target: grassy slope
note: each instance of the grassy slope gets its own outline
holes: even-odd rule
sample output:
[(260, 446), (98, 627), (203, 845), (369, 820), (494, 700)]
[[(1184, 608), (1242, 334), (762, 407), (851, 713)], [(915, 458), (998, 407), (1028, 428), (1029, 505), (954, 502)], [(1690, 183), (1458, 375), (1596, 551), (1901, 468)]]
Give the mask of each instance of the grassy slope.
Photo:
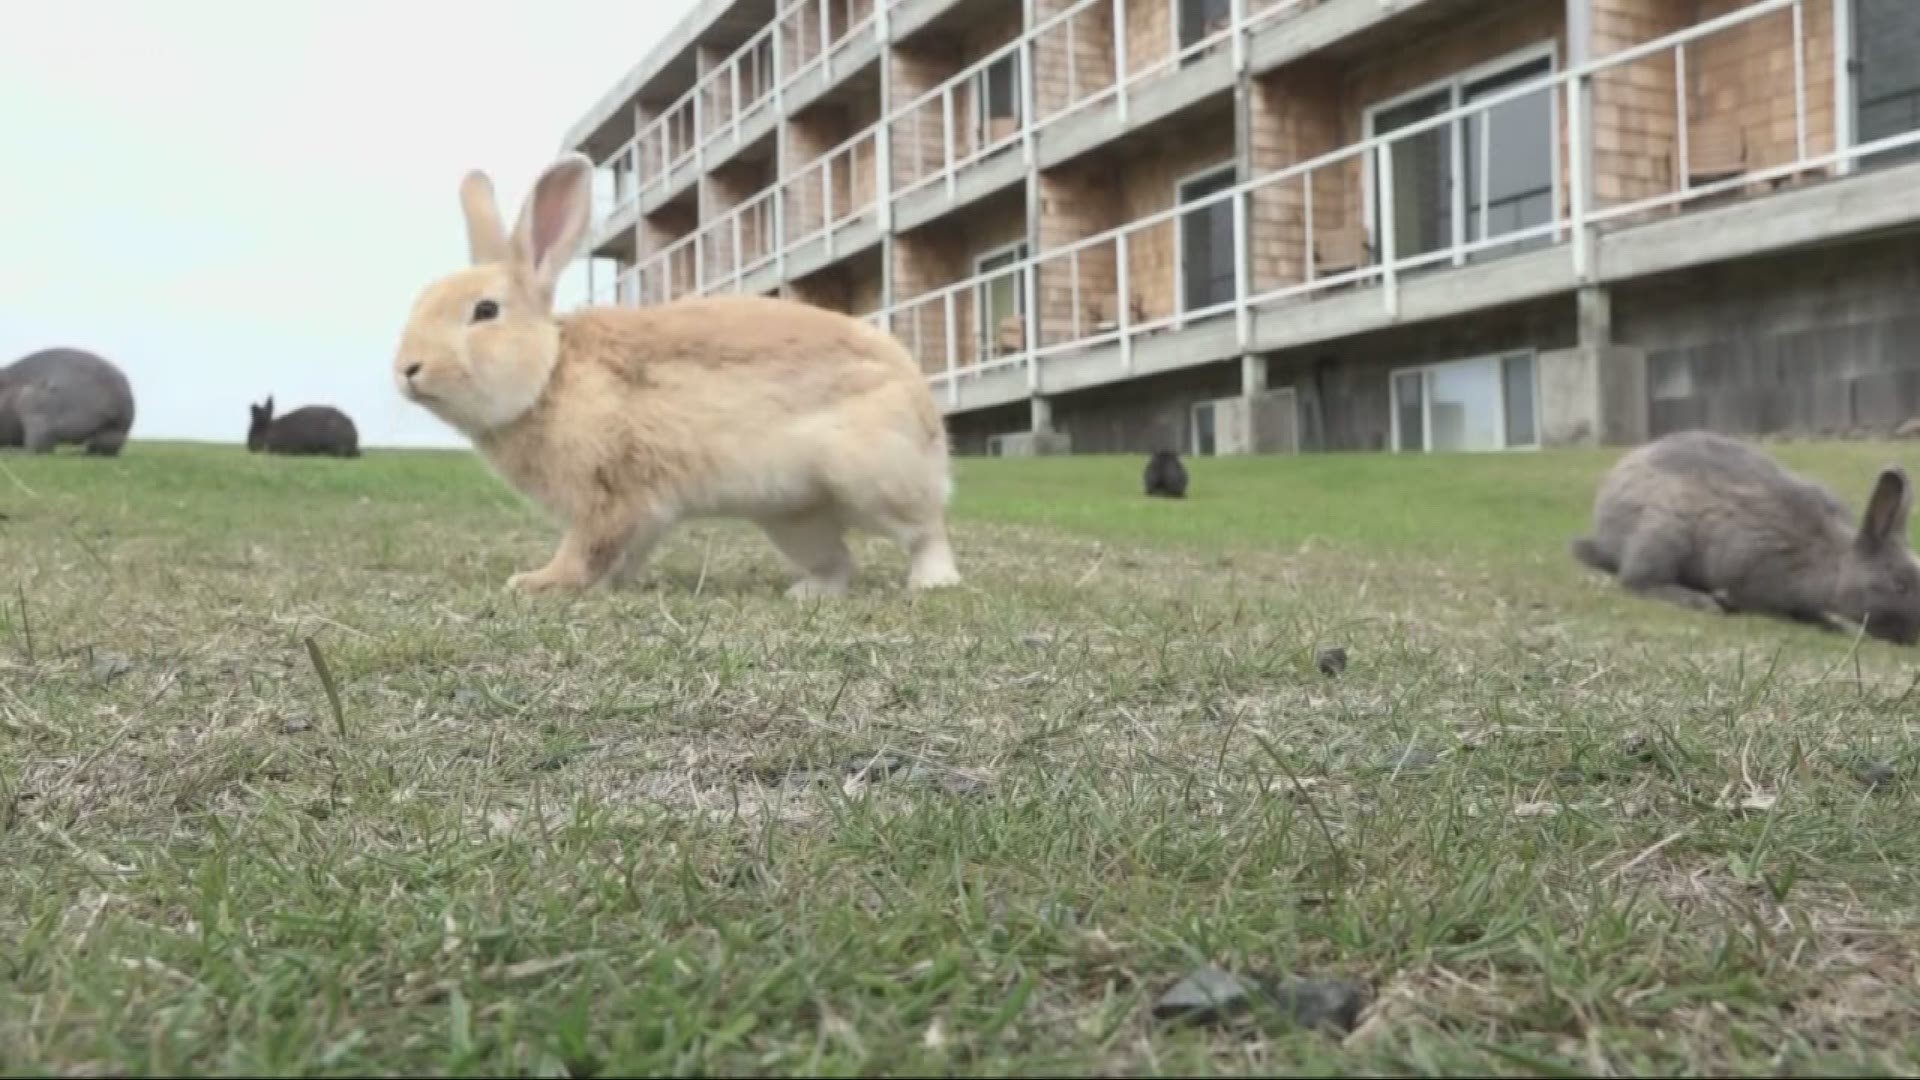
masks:
[[(136, 445), (118, 462), (0, 457), (0, 941), (0, 1070), (380, 1072), (1373, 1071), (1886, 1071), (1919, 1069), (1911, 867), (1920, 846), (1907, 779), (1910, 655), (1753, 620), (1707, 620), (1623, 599), (1566, 558), (1607, 452), (1456, 458), (1317, 457), (1193, 462), (1195, 498), (1182, 506), (1138, 499), (1135, 459), (963, 462), (958, 527), (969, 590), (916, 602), (899, 594), (900, 556), (872, 543), (858, 599), (810, 611), (780, 599), (784, 576), (763, 541), (732, 524), (687, 529), (639, 591), (534, 605), (503, 596), (504, 577), (547, 557), (553, 534), (465, 454), (373, 454), (355, 463), (253, 459), (235, 450)], [(1261, 1021), (1236, 1030), (1169, 1029), (1146, 1016), (1154, 996), (1202, 958), (1243, 970), (1349, 978), (1372, 989), (1370, 1020), (1345, 1042)], [(1782, 448), (1858, 504), (1888, 446)], [(918, 776), (808, 784), (782, 775), (887, 750), (924, 764)], [(1337, 642), (1354, 660), (1337, 681), (1313, 672), (1313, 649)], [(304, 646), (312, 637), (340, 686), (336, 720)], [(1870, 791), (1856, 776), (1863, 762), (1892, 763), (1894, 779)]]

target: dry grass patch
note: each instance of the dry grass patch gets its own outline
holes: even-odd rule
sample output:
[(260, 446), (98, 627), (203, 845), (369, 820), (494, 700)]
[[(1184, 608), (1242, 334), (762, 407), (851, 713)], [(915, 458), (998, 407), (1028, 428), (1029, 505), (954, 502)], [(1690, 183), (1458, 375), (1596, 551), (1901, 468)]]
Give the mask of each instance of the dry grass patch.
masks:
[[(10, 1071), (440, 1073), (1912, 1072), (1915, 1002), (1910, 668), (1897, 652), (1747, 620), (1718, 622), (1634, 604), (1550, 559), (1343, 544), (1338, 534), (1267, 546), (1153, 541), (1127, 526), (1132, 496), (1112, 496), (1107, 536), (997, 513), (989, 477), (959, 526), (968, 589), (906, 597), (897, 555), (873, 543), (859, 595), (844, 604), (793, 605), (765, 541), (731, 525), (689, 530), (640, 589), (530, 604), (502, 593), (505, 576), (544, 557), (551, 534), (453, 458), (261, 463), (228, 452), (178, 451), (87, 471), (79, 461), (9, 462), (38, 494), (7, 506), (0, 625), (0, 937), (0, 1067)], [(1158, 995), (1208, 962), (1252, 978), (1338, 980), (1370, 1002), (1351, 1034), (1305, 1031), (1272, 1007), (1197, 1026), (1154, 1020)], [(1444, 522), (1452, 495), (1406, 491), (1411, 510)], [(1337, 644), (1350, 663), (1328, 676), (1315, 654)]]

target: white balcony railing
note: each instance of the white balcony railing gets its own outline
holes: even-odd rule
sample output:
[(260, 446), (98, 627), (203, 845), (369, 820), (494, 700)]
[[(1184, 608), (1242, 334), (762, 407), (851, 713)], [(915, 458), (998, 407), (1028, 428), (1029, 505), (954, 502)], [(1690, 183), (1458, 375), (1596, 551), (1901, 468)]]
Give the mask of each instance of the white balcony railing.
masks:
[[(823, 239), (830, 247), (844, 229), (877, 215), (883, 183), (878, 124), (838, 145), (776, 186), (762, 190), (688, 236), (659, 251), (637, 269), (647, 284), (646, 302), (661, 302), (688, 294), (740, 291), (745, 279), (785, 259), (791, 252)], [(690, 264), (698, 269), (691, 276), (686, 269)]]
[(796, 248), (832, 237), (842, 229), (878, 211), (885, 186), (881, 171), (884, 165), (878, 124), (848, 139), (793, 174), (779, 186), (783, 236), (787, 247)]
[[(956, 399), (964, 380), (1022, 366), (1035, 386), (1041, 360), (1113, 346), (1122, 369), (1132, 370), (1135, 347), (1153, 335), (1203, 321), (1230, 319), (1244, 348), (1255, 312), (1337, 291), (1373, 290), (1388, 313), (1396, 312), (1404, 279), (1524, 250), (1557, 249), (1577, 279), (1590, 275), (1595, 231), (1849, 167), (1860, 159), (1920, 143), (1920, 131), (1840, 148), (1810, 124), (1809, 65), (1833, 53), (1831, 41), (1809, 37), (1806, 0), (1757, 0), (1745, 8), (1568, 70), (1531, 77), (1392, 130), (1233, 184), (1221, 190), (901, 302), (870, 316), (912, 348), (933, 381)], [(950, 162), (890, 191), (887, 182), (904, 174), (896, 152), (891, 179), (877, 124), (634, 271), (639, 302), (738, 288), (745, 276), (881, 207), (888, 198), (952, 177)], [(1696, 70), (1763, 37), (1791, 51), (1791, 83), (1749, 83), (1738, 103), (1696, 92)], [(933, 103), (945, 125), (962, 86), (975, 86), (991, 65), (1034, 46), (1034, 35), (1062, 34), (1074, 18), (1114, 0), (1085, 0), (895, 113), (893, 122)], [(1199, 288), (1181, 280), (1179, 231), (1199, 223), (1223, 223), (1233, 245), (1230, 273)], [(1495, 192), (1489, 166), (1495, 156), (1538, 155), (1539, 187)], [(1628, 139), (1595, 120), (1629, 106), (1642, 110)], [(964, 148), (952, 160), (974, 160), (1009, 140)], [(1444, 201), (1430, 197), (1435, 169), (1447, 174)], [(1250, 19), (1274, 18), (1298, 5), (1284, 0)], [(1776, 122), (1791, 98), (1792, 128)], [(1203, 38), (1194, 51), (1220, 44)]]
[[(960, 171), (1092, 106), (1118, 98), (1122, 111), (1135, 88), (1229, 42), (1239, 51), (1247, 35), (1314, 0), (1232, 0), (1227, 19), (1199, 40), (1152, 59), (1133, 44), (1124, 0), (1079, 0), (882, 119), (893, 137), (902, 174), (896, 195), (911, 194), (943, 179), (951, 186)], [(633, 178), (613, 177), (614, 198), (601, 206), (601, 221), (642, 197), (660, 198), (686, 169), (730, 135), (737, 141), (760, 109), (777, 105), (783, 93), (824, 67), (830, 77), (848, 52), (877, 40), (883, 14), (906, 0), (795, 0), (780, 11), (775, 20), (646, 125), (602, 167), (633, 172)], [(1063, 47), (1069, 60), (1065, 101), (1055, 101), (1052, 87), (1043, 94), (1031, 78), (1037, 52)]]
[(961, 169), (1019, 144), (1030, 127), (1023, 119), (1031, 114), (1027, 84), (1031, 67), (1033, 35), (1025, 35), (991, 52), (940, 85), (895, 110), (886, 122), (892, 139), (900, 182), (894, 194), (904, 197), (944, 180), (950, 193)]
[(786, 7), (775, 20), (781, 31), (783, 51), (786, 62), (782, 72), (782, 84), (787, 87), (824, 69), (829, 75), (841, 65), (844, 55), (864, 42), (876, 41), (881, 12), (898, 5), (903, 0), (797, 0)]
[[(1254, 312), (1340, 290), (1374, 288), (1388, 312), (1397, 311), (1403, 279), (1530, 248), (1558, 248), (1579, 278), (1590, 273), (1593, 230), (1677, 210), (1688, 204), (1827, 172), (1893, 149), (1920, 145), (1920, 131), (1839, 149), (1816, 148), (1809, 122), (1807, 62), (1831, 44), (1808, 39), (1805, 0), (1760, 0), (1745, 8), (1580, 67), (1527, 80), (1411, 124), (1275, 171), (976, 277), (895, 304), (875, 318), (914, 350), (934, 383), (956, 398), (963, 380), (1021, 366), (1036, 385), (1038, 360), (1115, 345), (1120, 367), (1132, 370), (1134, 346), (1153, 335), (1201, 321), (1232, 318), (1244, 347)], [(1746, 125), (1739, 112), (1709, 113), (1711, 100), (1690, 92), (1686, 58), (1694, 50), (1726, 44), (1765, 19), (1780, 22), (1793, 60), (1791, 86), (1754, 86), (1750, 93), (1792, 95), (1791, 136), (1772, 126)], [(1593, 100), (1650, 84), (1672, 86), (1670, 111), (1644, 126), (1671, 132), (1672, 152), (1640, 150), (1649, 162), (1673, 162), (1665, 180), (1596, 193)], [(1233, 242), (1231, 280), (1181, 296), (1179, 260), (1144, 255), (1177, 251), (1181, 224), (1206, 220), (1223, 213)], [(1497, 200), (1487, 181), (1493, 146), (1522, 144), (1535, 139), (1549, 180), (1547, 188)], [(1463, 167), (1472, 171), (1449, 186), (1461, 193), (1449, 204), (1404, 205), (1407, 192), (1426, 189), (1395, 178)], [(1518, 130), (1516, 117), (1536, 117), (1541, 102), (1548, 104), (1549, 136)], [(1628, 71), (1633, 67), (1659, 68), (1663, 82)]]
[(658, 197), (670, 190), (677, 174), (706, 155), (721, 153), (730, 137), (737, 146), (745, 131), (763, 116), (775, 115), (782, 93), (823, 67), (831, 72), (846, 53), (866, 41), (877, 41), (880, 7), (872, 0), (797, 0), (644, 126), (600, 167), (615, 174), (609, 187), (614, 195), (598, 207), (600, 221), (621, 212), (641, 196)]

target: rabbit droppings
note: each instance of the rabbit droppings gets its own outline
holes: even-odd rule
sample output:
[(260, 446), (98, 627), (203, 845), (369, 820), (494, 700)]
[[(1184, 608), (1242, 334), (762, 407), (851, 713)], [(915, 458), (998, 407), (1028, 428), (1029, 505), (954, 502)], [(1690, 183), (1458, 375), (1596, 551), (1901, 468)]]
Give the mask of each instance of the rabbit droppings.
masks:
[(1754, 446), (1704, 430), (1670, 434), (1625, 454), (1605, 477), (1595, 498), (1592, 533), (1571, 543), (1573, 555), (1588, 566), (1616, 576), (1622, 586), (1637, 593), (1706, 612), (1754, 612), (1837, 630), (1836, 618), (1882, 640), (1910, 646), (1920, 637), (1920, 567), (1907, 540), (1912, 491), (1906, 472), (1894, 465), (1880, 471), (1863, 517), (1857, 518), (1828, 488), (1791, 474)]
[(413, 307), (393, 364), (399, 393), (466, 435), (494, 470), (565, 525), (559, 547), (545, 568), (514, 574), (507, 587), (527, 593), (584, 589), (612, 575), (631, 577), (677, 521), (689, 517), (738, 516), (754, 521), (802, 574), (791, 593), (800, 597), (842, 595), (855, 572), (843, 535), (850, 527), (878, 533), (900, 543), (909, 556), (908, 587), (919, 589), (959, 583), (945, 524), (951, 489), (945, 426), (917, 365), (897, 339), (855, 318), (792, 301), (740, 296), (688, 299), (646, 308), (589, 306), (558, 316), (552, 310), (556, 279), (574, 256), (589, 225), (592, 163), (574, 152), (550, 165), (534, 184), (511, 235), (506, 233), (486, 174), (470, 172), (460, 187), (472, 264), (426, 286)]

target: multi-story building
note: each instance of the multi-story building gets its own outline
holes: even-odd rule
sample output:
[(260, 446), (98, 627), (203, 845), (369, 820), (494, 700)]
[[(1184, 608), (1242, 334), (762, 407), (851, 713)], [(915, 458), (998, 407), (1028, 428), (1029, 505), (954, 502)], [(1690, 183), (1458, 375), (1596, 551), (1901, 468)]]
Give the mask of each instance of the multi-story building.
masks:
[(1451, 450), (1633, 442), (1686, 426), (1753, 434), (1888, 429), (1920, 411), (1920, 0), (706, 0), (566, 136), (602, 166), (590, 285), (598, 301), (640, 304), (723, 290), (785, 295), (870, 318), (908, 343), (932, 383), (960, 452)]

